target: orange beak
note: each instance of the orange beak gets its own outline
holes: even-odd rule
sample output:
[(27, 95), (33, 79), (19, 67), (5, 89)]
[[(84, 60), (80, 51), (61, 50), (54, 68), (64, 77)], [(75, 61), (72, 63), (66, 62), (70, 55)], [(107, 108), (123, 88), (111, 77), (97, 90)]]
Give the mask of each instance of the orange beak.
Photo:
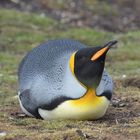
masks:
[(106, 47), (102, 49), (97, 52), (92, 56), (91, 60), (94, 61), (96, 60), (105, 53), (108, 49), (107, 47)]
[(95, 53), (91, 58), (92, 61), (94, 61), (98, 59), (100, 57), (112, 47), (110, 46), (112, 46), (117, 43), (116, 39), (115, 41), (111, 41), (104, 45), (102, 49)]

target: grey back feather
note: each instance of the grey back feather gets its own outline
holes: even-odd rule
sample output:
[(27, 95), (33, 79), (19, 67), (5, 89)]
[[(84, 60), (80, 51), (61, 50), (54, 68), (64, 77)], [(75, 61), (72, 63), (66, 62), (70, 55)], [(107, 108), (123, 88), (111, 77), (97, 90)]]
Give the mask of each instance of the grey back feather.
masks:
[(96, 90), (96, 94), (99, 96), (103, 94), (102, 93), (106, 92), (113, 93), (113, 81), (109, 74), (108, 74), (106, 70), (104, 70), (102, 76), (100, 83)]

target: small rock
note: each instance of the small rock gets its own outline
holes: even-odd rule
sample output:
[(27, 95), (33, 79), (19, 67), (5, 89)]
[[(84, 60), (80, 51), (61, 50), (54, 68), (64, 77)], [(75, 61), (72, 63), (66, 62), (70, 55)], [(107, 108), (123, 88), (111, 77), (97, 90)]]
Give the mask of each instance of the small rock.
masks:
[(113, 99), (112, 102), (112, 106), (115, 107), (122, 107), (127, 106), (126, 102), (122, 100), (118, 99)]
[(112, 102), (112, 106), (115, 107), (119, 107), (120, 99), (113, 99)]
[(126, 78), (126, 75), (124, 74), (123, 73), (122, 78)]
[(3, 137), (7, 135), (8, 134), (4, 131), (0, 131), (0, 137)]
[(18, 116), (21, 117), (25, 117), (27, 115), (23, 113), (18, 113)]
[(90, 136), (85, 133), (84, 132), (80, 130), (76, 130), (76, 132), (77, 132), (79, 136), (81, 136), (85, 138), (89, 138)]
[(119, 103), (119, 107), (123, 107), (127, 105), (124, 103)]

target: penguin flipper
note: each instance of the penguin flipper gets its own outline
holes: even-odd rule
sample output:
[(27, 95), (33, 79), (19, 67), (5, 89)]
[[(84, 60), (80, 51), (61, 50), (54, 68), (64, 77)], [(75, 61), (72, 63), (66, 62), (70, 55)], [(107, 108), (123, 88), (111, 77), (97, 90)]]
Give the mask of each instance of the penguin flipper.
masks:
[(33, 100), (31, 96), (30, 91), (31, 90), (27, 89), (25, 90), (19, 94), (19, 98), (21, 107), (24, 113), (30, 116), (35, 116), (37, 118), (41, 118), (41, 117), (38, 112), (38, 107), (35, 100)]
[(107, 70), (104, 70), (102, 76), (100, 83), (97, 89), (96, 88), (96, 92), (97, 96), (105, 96), (108, 100), (112, 100), (111, 99), (113, 92), (113, 81), (109, 74), (105, 71)]
[(44, 109), (50, 111), (54, 109), (59, 105), (65, 101), (74, 99), (69, 97), (63, 96), (61, 96), (57, 98), (52, 100), (49, 104), (43, 104), (39, 106), (39, 109)]

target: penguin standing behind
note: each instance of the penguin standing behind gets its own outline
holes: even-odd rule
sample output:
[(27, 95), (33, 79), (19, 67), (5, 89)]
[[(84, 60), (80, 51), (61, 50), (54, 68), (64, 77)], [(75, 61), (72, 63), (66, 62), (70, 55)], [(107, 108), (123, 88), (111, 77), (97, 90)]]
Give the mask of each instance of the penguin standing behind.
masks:
[(43, 44), (34, 49), (25, 56), (21, 63), (19, 67), (18, 75), (19, 81), (19, 100), (21, 108), (25, 114), (39, 118), (50, 120), (51, 119), (79, 119), (83, 120), (85, 119), (92, 120), (100, 118), (104, 115), (107, 109), (112, 96), (113, 88), (113, 83), (111, 78), (108, 74), (104, 69), (106, 54), (109, 49), (113, 45), (117, 43), (117, 41), (111, 41), (106, 44), (102, 46), (92, 48), (88, 48), (84, 45), (77, 41), (65, 39), (63, 40), (53, 40)]

